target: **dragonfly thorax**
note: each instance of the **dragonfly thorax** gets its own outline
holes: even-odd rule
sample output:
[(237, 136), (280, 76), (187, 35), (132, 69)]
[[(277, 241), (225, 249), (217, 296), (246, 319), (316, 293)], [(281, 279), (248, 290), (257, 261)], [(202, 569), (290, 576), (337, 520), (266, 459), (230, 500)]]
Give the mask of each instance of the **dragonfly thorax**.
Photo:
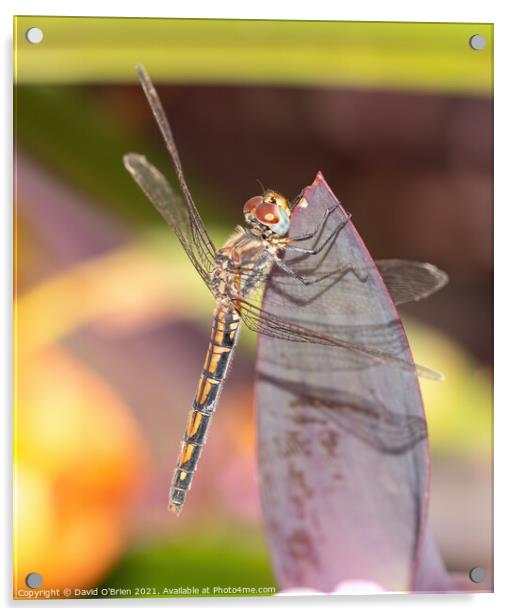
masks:
[(259, 231), (264, 236), (269, 235), (270, 231), (274, 234), (280, 236), (284, 236), (288, 233), (290, 221), (290, 210), (288, 201), (285, 197), (273, 190), (268, 190), (261, 196), (255, 196), (249, 199), (244, 205), (243, 209), (246, 222)]

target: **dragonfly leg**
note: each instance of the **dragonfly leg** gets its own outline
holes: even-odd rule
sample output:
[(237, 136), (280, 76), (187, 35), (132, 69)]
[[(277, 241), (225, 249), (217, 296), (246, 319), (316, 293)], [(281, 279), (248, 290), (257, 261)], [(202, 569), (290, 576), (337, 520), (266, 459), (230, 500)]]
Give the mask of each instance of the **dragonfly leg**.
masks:
[(337, 275), (344, 276), (349, 272), (353, 274), (356, 278), (362, 282), (366, 282), (368, 275), (361, 272), (358, 269), (351, 265), (345, 265), (340, 268), (334, 270), (313, 278), (307, 278), (296, 272), (279, 258), (274, 261), (282, 270), (306, 286), (316, 283), (333, 276)]
[(291, 237), (290, 240), (295, 242), (296, 241), (302, 241), (313, 238), (318, 233), (325, 223), (329, 215), (339, 207), (336, 205), (331, 208), (327, 208), (321, 218), (312, 231), (302, 234), (296, 237)]
[(294, 199), (290, 200), (290, 209), (293, 210), (297, 205), (300, 201), (304, 194), (304, 189), (301, 190), (301, 191)]
[[(346, 220), (339, 224), (318, 247), (309, 249), (293, 245), (294, 244), (287, 244), (284, 248), (285, 250), (289, 250), (300, 253), (306, 255), (316, 255), (320, 253), (336, 236), (346, 225), (350, 219), (350, 215)], [(326, 210), (326, 212), (330, 212), (330, 210)]]

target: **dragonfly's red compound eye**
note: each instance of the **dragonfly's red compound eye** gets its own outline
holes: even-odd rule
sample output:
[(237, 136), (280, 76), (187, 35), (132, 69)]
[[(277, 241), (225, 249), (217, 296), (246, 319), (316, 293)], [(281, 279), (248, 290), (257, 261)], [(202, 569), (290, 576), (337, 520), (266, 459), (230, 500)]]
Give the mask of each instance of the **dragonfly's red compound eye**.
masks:
[(244, 214), (254, 214), (257, 207), (261, 205), (263, 202), (263, 197), (261, 196), (255, 196), (251, 198), (244, 204), (243, 210)]
[(279, 207), (276, 203), (263, 202), (256, 208), (255, 215), (257, 219), (260, 223), (271, 225), (278, 223), (280, 219)]

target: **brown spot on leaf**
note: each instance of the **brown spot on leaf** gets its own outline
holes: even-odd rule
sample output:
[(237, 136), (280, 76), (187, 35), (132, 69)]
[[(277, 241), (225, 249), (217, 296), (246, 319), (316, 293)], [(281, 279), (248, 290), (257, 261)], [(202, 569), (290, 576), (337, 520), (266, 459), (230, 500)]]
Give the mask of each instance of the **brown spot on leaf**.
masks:
[(338, 433), (333, 430), (328, 430), (321, 433), (319, 441), (325, 450), (329, 457), (333, 457), (336, 455), (336, 451), (338, 444)]
[(299, 455), (311, 456), (310, 439), (308, 438), (300, 431), (288, 431), (286, 434), (284, 453), (284, 457)]
[(303, 470), (294, 467), (296, 466), (290, 465), (288, 469), (288, 476), (291, 483), (295, 491), (302, 496), (303, 499), (310, 499), (313, 495), (313, 491), (307, 482), (304, 474)]
[(327, 420), (322, 416), (315, 417), (296, 413), (291, 415), (292, 421), (300, 425), (315, 424), (327, 425)]
[(294, 561), (298, 569), (303, 569), (306, 564), (311, 568), (319, 566), (319, 557), (314, 544), (309, 534), (303, 529), (297, 529), (291, 533), (287, 540), (287, 544), (289, 555), (292, 561)]

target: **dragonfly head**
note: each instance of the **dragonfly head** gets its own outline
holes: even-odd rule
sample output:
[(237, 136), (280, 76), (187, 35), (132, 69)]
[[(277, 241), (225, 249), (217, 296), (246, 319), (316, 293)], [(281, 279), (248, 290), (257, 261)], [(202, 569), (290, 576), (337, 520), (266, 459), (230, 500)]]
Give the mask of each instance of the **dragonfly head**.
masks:
[(245, 219), (247, 223), (262, 230), (270, 229), (274, 233), (280, 236), (284, 236), (288, 233), (290, 221), (290, 210), (288, 201), (285, 197), (273, 190), (266, 190), (262, 196), (256, 196), (249, 199), (245, 204), (243, 208)]

